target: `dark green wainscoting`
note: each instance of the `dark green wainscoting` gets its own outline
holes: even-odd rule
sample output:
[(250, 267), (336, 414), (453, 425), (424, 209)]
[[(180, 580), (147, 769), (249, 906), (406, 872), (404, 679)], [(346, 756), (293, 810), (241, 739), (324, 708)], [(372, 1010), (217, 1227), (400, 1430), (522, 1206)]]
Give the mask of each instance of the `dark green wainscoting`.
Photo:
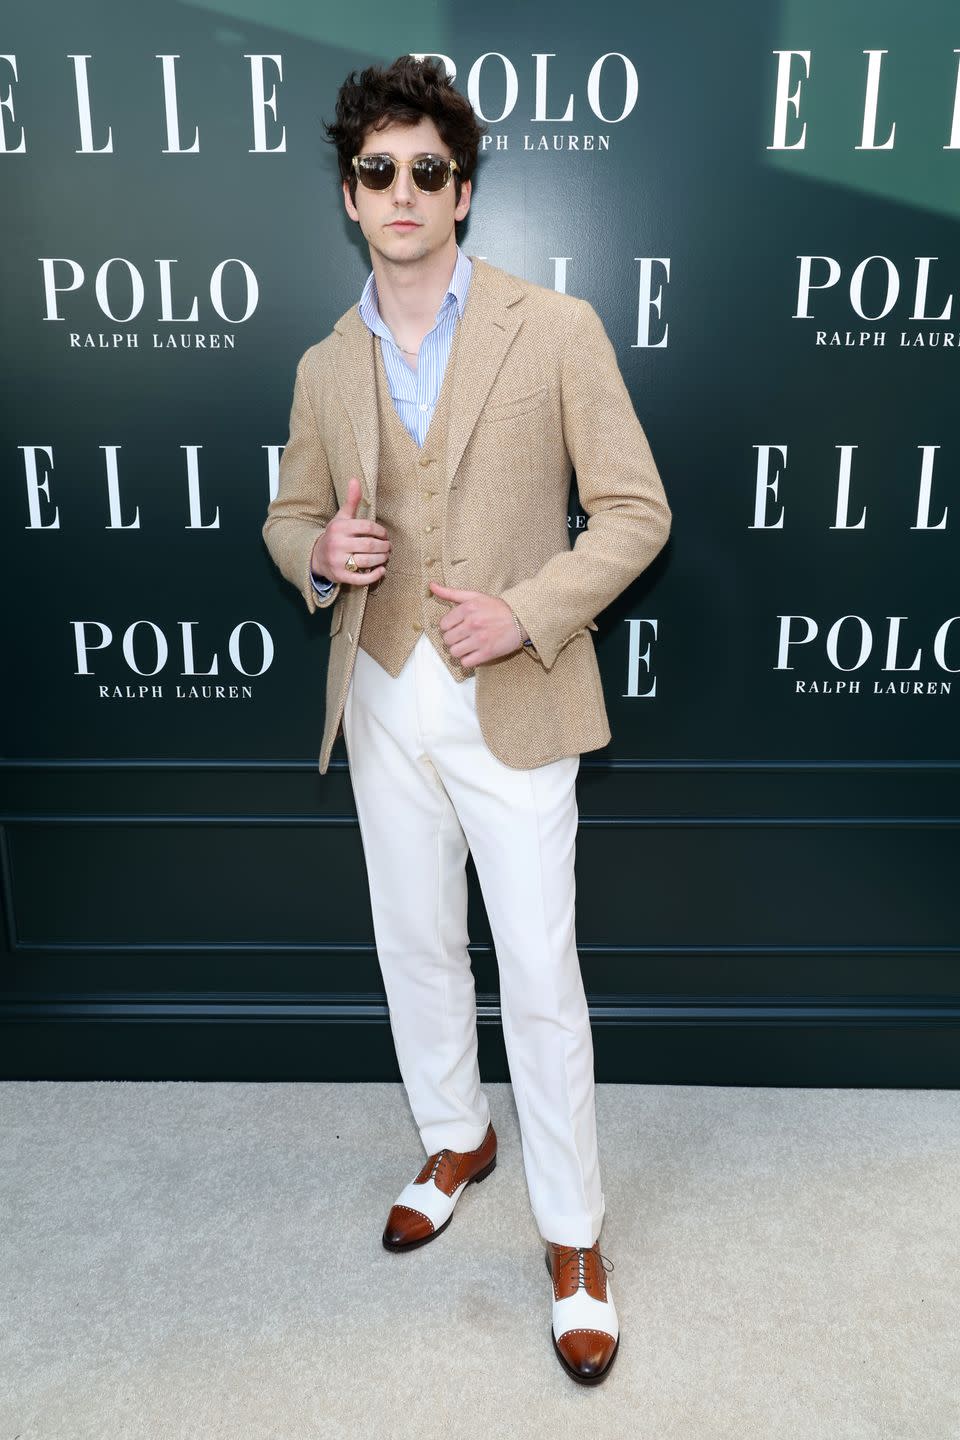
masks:
[[(577, 928), (600, 1082), (824, 1086), (955, 1087), (960, 1083), (960, 995), (956, 920), (960, 767), (947, 765), (641, 764), (583, 757), (578, 788)], [(304, 765), (41, 764), (7, 769), (3, 842), (4, 949), (0, 995), (0, 1072), (6, 1078), (399, 1080), (374, 946), (361, 847), (343, 756), (323, 778)], [(470, 933), (478, 997), (482, 1074), (489, 1082), (509, 1079), (498, 1014), (497, 971), (480, 890), (470, 863)]]

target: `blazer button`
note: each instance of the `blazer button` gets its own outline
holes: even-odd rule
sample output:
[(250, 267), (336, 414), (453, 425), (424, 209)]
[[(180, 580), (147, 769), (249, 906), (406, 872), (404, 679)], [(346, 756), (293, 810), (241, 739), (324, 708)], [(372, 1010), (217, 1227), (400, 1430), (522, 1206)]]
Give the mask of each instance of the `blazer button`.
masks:
[(433, 463), (431, 459), (421, 456), (419, 462), (420, 466), (425, 468)]

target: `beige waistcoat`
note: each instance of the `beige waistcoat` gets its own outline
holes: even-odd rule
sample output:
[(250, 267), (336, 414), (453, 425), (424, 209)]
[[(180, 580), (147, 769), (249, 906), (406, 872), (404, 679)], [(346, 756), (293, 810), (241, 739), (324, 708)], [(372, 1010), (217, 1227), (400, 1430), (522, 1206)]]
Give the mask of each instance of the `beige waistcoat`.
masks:
[(462, 326), (457, 325), (436, 406), (422, 447), (418, 447), (398, 415), (391, 396), (379, 338), (374, 339), (377, 402), (380, 437), (380, 459), (377, 498), (377, 521), (384, 525), (393, 545), (384, 577), (371, 586), (359, 633), (359, 645), (396, 678), (424, 630), (453, 677), (460, 682), (469, 675), (443, 642), (438, 622), (451, 607), (428, 589), (431, 579), (444, 585), (457, 583), (444, 577), (446, 503), (441, 480), (447, 445), (447, 418)]

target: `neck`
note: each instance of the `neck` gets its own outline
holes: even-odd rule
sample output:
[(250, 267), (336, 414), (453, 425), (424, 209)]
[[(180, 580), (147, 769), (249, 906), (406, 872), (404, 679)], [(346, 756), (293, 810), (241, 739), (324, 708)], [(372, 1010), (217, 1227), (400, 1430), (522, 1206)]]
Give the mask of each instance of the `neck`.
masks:
[(451, 235), (449, 243), (440, 251), (407, 264), (396, 264), (371, 249), (371, 260), (375, 278), (379, 314), (394, 335), (422, 336), (434, 325), (442, 300), (450, 285), (457, 259), (455, 238)]

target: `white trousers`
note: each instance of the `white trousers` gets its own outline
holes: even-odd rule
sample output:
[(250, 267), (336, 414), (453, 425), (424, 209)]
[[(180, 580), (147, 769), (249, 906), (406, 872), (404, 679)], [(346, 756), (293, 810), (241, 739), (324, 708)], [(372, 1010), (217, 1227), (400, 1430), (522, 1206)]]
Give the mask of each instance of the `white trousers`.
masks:
[(575, 789), (579, 755), (525, 770), (508, 767), (488, 750), (476, 714), (476, 674), (457, 683), (426, 636), (422, 634), (397, 679), (359, 648), (347, 695), (342, 723), (367, 872), (375, 937), (399, 1068), (426, 1153), (477, 1148), (491, 1118), (478, 1070), (475, 985), (468, 952), (466, 858), (473, 857), (495, 946), (499, 975), (502, 1027), (520, 1128), (523, 1162), (533, 1214), (544, 1241), (589, 1246), (599, 1237), (604, 1211), (598, 1160), (592, 1034), (575, 940), (575, 845), (578, 817)]

